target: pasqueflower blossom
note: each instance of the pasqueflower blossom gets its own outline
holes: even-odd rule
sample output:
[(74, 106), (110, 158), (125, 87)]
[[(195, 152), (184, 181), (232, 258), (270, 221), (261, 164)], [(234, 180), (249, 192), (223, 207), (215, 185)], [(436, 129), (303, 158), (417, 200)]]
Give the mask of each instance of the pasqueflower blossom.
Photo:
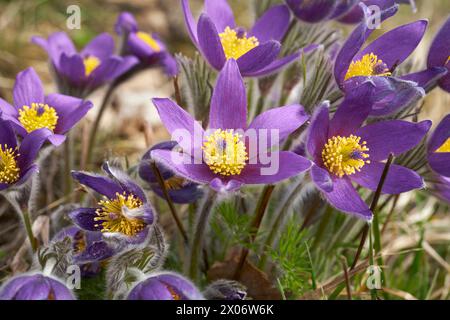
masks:
[[(245, 86), (235, 59), (229, 59), (220, 73), (212, 96), (209, 117), (209, 130), (205, 131), (187, 112), (169, 99), (152, 99), (166, 128), (172, 135), (172, 140), (177, 141), (183, 151), (180, 155), (178, 151), (158, 150), (152, 151), (151, 156), (166, 166), (180, 176), (197, 183), (208, 184), (216, 191), (229, 191), (238, 189), (245, 184), (264, 184), (275, 183), (295, 175), (308, 169), (311, 164), (308, 160), (291, 152), (285, 151), (270, 151), (271, 147), (276, 147), (280, 141), (285, 140), (288, 135), (300, 127), (308, 118), (302, 106), (298, 105), (292, 105), (272, 109), (258, 116), (247, 126), (247, 102)], [(271, 137), (274, 132), (278, 135), (278, 139)], [(269, 161), (262, 159), (266, 156), (270, 156)]]
[(17, 74), (15, 86), (13, 90), (14, 106), (12, 106), (5, 101), (0, 99), (0, 109), (3, 113), (3, 118), (10, 121), (19, 135), (23, 137), (39, 129), (46, 128), (52, 132), (48, 139), (53, 145), (57, 146), (65, 141), (65, 134), (80, 121), (93, 106), (91, 102), (69, 96), (58, 94), (45, 95), (42, 83), (40, 79), (33, 68), (29, 68)]
[(438, 174), (445, 177), (450, 178), (450, 113), (444, 117), (444, 118), (436, 128), (428, 142), (427, 147), (427, 152), (428, 162), (433, 171)]
[(153, 209), (141, 187), (134, 182), (123, 172), (117, 168), (105, 163), (103, 169), (108, 177), (76, 171), (72, 173), (73, 178), (77, 180), (80, 184), (87, 186), (103, 196), (103, 199), (98, 202), (98, 206), (94, 208), (80, 208), (72, 211), (69, 215), (73, 222), (84, 230), (100, 232), (106, 237), (112, 237), (122, 240), (126, 243), (140, 243), (144, 241), (148, 233), (150, 225), (154, 222), (155, 218)]
[(159, 273), (153, 274), (151, 276), (135, 285), (128, 295), (128, 300), (202, 300), (204, 299), (202, 295), (192, 282), (180, 275), (172, 272), (163, 272)]
[(72, 252), (73, 256), (72, 261), (75, 264), (79, 265), (83, 276), (90, 276), (98, 274), (101, 270), (101, 262), (111, 257), (115, 254), (115, 250), (109, 246), (109, 244), (102, 239), (102, 233), (83, 230), (76, 226), (72, 226), (64, 228), (53, 237), (52, 242), (55, 242), (63, 240), (68, 237), (71, 241), (72, 245)]
[(35, 274), (31, 275), (20, 275), (8, 281), (0, 290), (0, 300), (75, 300), (75, 299), (71, 291), (59, 280), (40, 274)]
[[(371, 96), (372, 85), (368, 83), (353, 94), (349, 93), (330, 121), (328, 107), (326, 103), (316, 109), (311, 121), (307, 139), (307, 151), (314, 163), (310, 172), (312, 180), (332, 206), (344, 212), (352, 214), (367, 220), (371, 219), (372, 213), (353, 186), (352, 181), (367, 189), (376, 190), (385, 166), (384, 162), (392, 152), (395, 156), (414, 148), (421, 141), (431, 126), (431, 121), (416, 123), (398, 120), (382, 121), (362, 126), (371, 111)], [(382, 189), (383, 194), (397, 194), (424, 187), (424, 183), (421, 177), (415, 172), (400, 165), (392, 164), (390, 168)]]
[(51, 63), (56, 74), (61, 92), (83, 97), (104, 84), (110, 82), (125, 73), (138, 63), (138, 59), (133, 56), (129, 56), (121, 57), (114, 54), (115, 48), (114, 41), (111, 35), (104, 33), (100, 34), (85, 46), (85, 48), (78, 53), (72, 41), (65, 32), (57, 32), (50, 35), (47, 40), (41, 37), (36, 36), (32, 38), (32, 42), (43, 48), (48, 54)]
[[(194, 183), (182, 177), (178, 176), (171, 170), (161, 164), (155, 163), (162, 176), (167, 190), (172, 201), (176, 203), (192, 203), (199, 199), (203, 196), (203, 192), (199, 184)], [(154, 161), (151, 156), (151, 152), (155, 150), (172, 150), (179, 148), (177, 143), (174, 141), (167, 141), (155, 145), (146, 152), (142, 158), (139, 167), (139, 176), (148, 183), (151, 188), (158, 196), (163, 197), (163, 191), (161, 188), (152, 166), (151, 162)]]
[(268, 75), (278, 70), (285, 65), (300, 57), (300, 52), (278, 59), (281, 47), (280, 43), (288, 29), (290, 18), (289, 9), (284, 5), (277, 5), (270, 8), (259, 18), (248, 32), (235, 24), (233, 13), (226, 0), (205, 0), (205, 12), (201, 14), (197, 24), (190, 10), (188, 0), (182, 0), (182, 4), (187, 28), (193, 42), (212, 67), (220, 71), (227, 60), (232, 59), (236, 60), (242, 75), (246, 77)]
[[(1, 191), (11, 187), (19, 186), (25, 183), (32, 175), (38, 171), (38, 166), (34, 162), (41, 147), (52, 133), (47, 129), (38, 129), (27, 135), (25, 137), (21, 142), (19, 147), (11, 122), (0, 118), (0, 192)], [(0, 117), (3, 115), (0, 112)]]
[[(348, 38), (338, 54), (335, 63), (334, 74), (339, 87), (345, 92), (354, 91), (362, 82), (371, 81), (377, 89), (373, 92), (375, 99), (371, 115), (376, 116), (388, 115), (408, 105), (425, 94), (423, 89), (437, 75), (433, 74), (426, 76), (409, 75), (398, 78), (395, 74), (395, 69), (400, 64), (410, 55), (420, 42), (424, 34), (427, 24), (426, 20), (421, 20), (398, 27), (384, 34), (362, 49), (363, 45), (374, 29), (369, 27), (368, 21), (361, 22)], [(397, 5), (383, 11), (380, 16), (382, 21), (393, 15), (399, 9)]]
[(174, 76), (178, 73), (177, 63), (174, 57), (169, 53), (165, 44), (156, 33), (149, 33), (139, 30), (137, 22), (131, 13), (127, 12), (122, 12), (119, 16), (115, 25), (115, 30), (117, 34), (126, 36), (126, 41), (125, 46), (123, 49), (125, 54), (130, 54), (138, 57), (142, 65), (146, 67), (156, 66), (159, 65), (163, 67), (167, 75)]

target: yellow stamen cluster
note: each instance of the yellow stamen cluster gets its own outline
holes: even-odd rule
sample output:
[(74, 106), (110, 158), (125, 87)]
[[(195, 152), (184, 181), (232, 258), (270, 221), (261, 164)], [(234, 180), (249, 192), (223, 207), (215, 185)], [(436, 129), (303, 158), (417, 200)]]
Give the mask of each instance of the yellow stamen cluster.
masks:
[(98, 203), (101, 208), (96, 211), (97, 217), (94, 218), (95, 221), (101, 221), (101, 224), (94, 225), (97, 227), (102, 226), (102, 232), (117, 232), (129, 236), (133, 236), (144, 229), (145, 225), (144, 221), (138, 218), (131, 218), (126, 216), (123, 211), (128, 209), (131, 210), (139, 208), (143, 205), (142, 201), (133, 195), (121, 194), (117, 193), (115, 199), (108, 199), (102, 200)]
[(370, 156), (366, 153), (370, 149), (366, 146), (366, 142), (360, 142), (362, 138), (352, 135), (348, 137), (334, 136), (327, 141), (322, 151), (322, 159), (327, 169), (332, 173), (339, 177), (343, 177), (345, 175), (350, 175), (360, 171), (364, 165), (370, 163), (370, 161), (366, 159)]
[(52, 131), (55, 129), (59, 118), (57, 113), (55, 109), (51, 107), (46, 104), (40, 103), (32, 103), (31, 107), (27, 106), (23, 106), (19, 111), (19, 117), (18, 119), (28, 133), (41, 128), (46, 128)]
[(85, 69), (85, 73), (86, 77), (90, 75), (101, 63), (100, 59), (99, 59), (96, 57), (91, 55), (83, 59), (83, 61)]
[(10, 148), (6, 145), (0, 145), (0, 183), (12, 184), (18, 180), (20, 176), (20, 170), (18, 167), (16, 159), (19, 155), (16, 153), (17, 149)]
[(448, 139), (444, 142), (444, 144), (439, 147), (435, 152), (440, 153), (446, 153), (450, 152), (450, 138), (446, 138)]
[(140, 31), (136, 33), (136, 36), (145, 43), (153, 50), (156, 52), (162, 51), (161, 50), (161, 48), (157, 41), (148, 33), (142, 32), (140, 32)]
[(186, 181), (186, 180), (178, 176), (174, 176), (164, 181), (165, 185), (168, 190), (178, 190), (182, 188), (185, 185)]
[(378, 59), (377, 55), (371, 53), (365, 55), (359, 60), (352, 62), (349, 68), (345, 77), (345, 80), (349, 79), (353, 77), (362, 76), (391, 76), (391, 72), (385, 70), (382, 72), (376, 72), (376, 67), (382, 65), (383, 61)]
[(204, 155), (205, 162), (213, 172), (224, 176), (239, 175), (245, 166), (248, 159), (245, 145), (242, 140), (242, 136), (237, 133), (234, 133), (234, 129), (226, 130), (218, 129), (208, 136), (202, 147)]
[(223, 33), (220, 33), (219, 35), (224, 52), (227, 59), (233, 58), (236, 60), (249, 51), (259, 45), (258, 39), (255, 37), (249, 37), (248, 39), (246, 33), (241, 37), (238, 36), (237, 32), (229, 27), (226, 27)]

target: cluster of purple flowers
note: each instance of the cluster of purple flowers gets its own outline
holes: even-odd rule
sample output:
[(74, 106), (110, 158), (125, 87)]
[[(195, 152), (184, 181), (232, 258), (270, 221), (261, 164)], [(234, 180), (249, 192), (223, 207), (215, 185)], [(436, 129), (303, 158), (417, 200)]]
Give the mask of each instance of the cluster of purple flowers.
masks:
[[(156, 98), (152, 100), (165, 127), (173, 139), (156, 145), (145, 153), (138, 167), (138, 174), (159, 197), (169, 196), (174, 203), (191, 203), (203, 197), (207, 188), (219, 193), (235, 192), (246, 185), (273, 185), (281, 181), (307, 173), (313, 184), (331, 206), (342, 212), (370, 221), (374, 216), (355, 185), (376, 191), (385, 169), (385, 162), (390, 155), (399, 156), (415, 148), (423, 142), (431, 127), (431, 121), (411, 122), (394, 118), (396, 114), (437, 86), (449, 93), (450, 44), (448, 19), (431, 44), (426, 70), (408, 74), (399, 74), (397, 69), (419, 45), (426, 31), (427, 21), (421, 20), (395, 28), (366, 45), (372, 31), (367, 22), (370, 16), (369, 5), (378, 5), (381, 9), (381, 22), (397, 13), (398, 4), (411, 1), (316, 1), (286, 0), (286, 5), (271, 6), (248, 30), (236, 25), (232, 11), (226, 0), (205, 0), (205, 7), (197, 22), (193, 17), (188, 0), (181, 0), (186, 26), (192, 41), (207, 62), (218, 74), (211, 99), (207, 126), (203, 127), (183, 108), (168, 98)], [(113, 37), (102, 33), (79, 52), (65, 33), (54, 33), (46, 40), (36, 36), (32, 41), (47, 51), (61, 93), (45, 95), (40, 79), (32, 68), (18, 74), (13, 93), (13, 105), (0, 99), (0, 191), (23, 185), (38, 168), (34, 162), (42, 146), (48, 141), (56, 147), (62, 144), (68, 131), (76, 125), (92, 107), (92, 103), (83, 99), (91, 92), (106, 83), (114, 81), (140, 68), (161, 65), (170, 77), (178, 73), (177, 63), (158, 36), (140, 30), (133, 16), (128, 13), (121, 13), (115, 27), (117, 34), (125, 40), (119, 54), (115, 54)], [(335, 19), (345, 23), (358, 23), (334, 59), (334, 77), (343, 97), (335, 112), (328, 101), (321, 103), (310, 116), (299, 103), (269, 109), (249, 121), (245, 78), (268, 76), (298, 60), (302, 50), (286, 56), (279, 56), (291, 21), (291, 11), (300, 21), (313, 22)], [(106, 162), (103, 166), (104, 175), (78, 171), (72, 171), (73, 178), (99, 195), (96, 206), (75, 209), (69, 215), (75, 226), (64, 229), (54, 237), (54, 241), (69, 237), (73, 245), (73, 262), (83, 267), (84, 274), (97, 273), (103, 262), (127, 248), (141, 244), (149, 237), (158, 215), (143, 188), (122, 170)], [(135, 285), (129, 293), (128, 299), (203, 299), (202, 295), (189, 280), (171, 272), (157, 272)], [(426, 143), (428, 163), (434, 177), (434, 189), (437, 195), (450, 202), (450, 114), (437, 127)], [(56, 279), (39, 273), (18, 277), (7, 283), (0, 292), (1, 299), (73, 299), (73, 294)], [(381, 190), (382, 194), (398, 194), (425, 187), (424, 178), (416, 172), (400, 164), (391, 164)], [(295, 133), (302, 138), (305, 151), (300, 154), (286, 149), (284, 143)], [(271, 172), (267, 159), (277, 159), (276, 170)]]

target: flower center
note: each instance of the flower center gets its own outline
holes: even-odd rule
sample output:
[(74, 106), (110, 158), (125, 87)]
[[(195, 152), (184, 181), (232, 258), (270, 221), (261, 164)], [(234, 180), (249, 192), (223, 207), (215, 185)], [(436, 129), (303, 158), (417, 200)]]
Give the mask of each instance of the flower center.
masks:
[(136, 33), (137, 37), (144, 42), (152, 49), (157, 52), (161, 51), (161, 48), (157, 41), (149, 34), (144, 32), (139, 31), (139, 32)]
[(8, 148), (8, 145), (0, 145), (0, 183), (12, 184), (18, 180), (20, 176), (20, 169), (18, 168), (16, 159), (19, 155), (16, 153), (17, 149)]
[(141, 219), (128, 217), (124, 212), (124, 210), (131, 210), (139, 208), (143, 205), (142, 201), (133, 195), (121, 194), (117, 193), (115, 199), (108, 199), (102, 200), (98, 203), (101, 208), (96, 211), (97, 217), (94, 218), (95, 221), (99, 221), (101, 223), (94, 225), (97, 227), (102, 225), (102, 232), (116, 232), (124, 234), (128, 236), (133, 236), (144, 229), (145, 223)]
[(370, 156), (365, 152), (369, 151), (365, 141), (361, 143), (361, 138), (353, 135), (348, 137), (334, 136), (327, 141), (322, 151), (322, 157), (324, 164), (329, 171), (341, 178), (345, 175), (350, 175), (360, 171), (363, 166), (370, 163), (370, 160), (366, 160)]
[(223, 32), (219, 34), (219, 35), (224, 52), (227, 59), (232, 58), (236, 60), (249, 51), (259, 45), (258, 39), (254, 36), (247, 38), (247, 35), (244, 31), (240, 30), (237, 31), (227, 26)]
[(58, 121), (58, 116), (56, 110), (46, 104), (40, 103), (32, 103), (31, 107), (27, 106), (23, 106), (21, 110), (19, 110), (19, 117), (18, 119), (28, 133), (41, 128), (46, 128), (52, 131), (55, 129)]
[(439, 147), (435, 152), (440, 153), (446, 153), (450, 152), (450, 138), (446, 138), (448, 139), (444, 142), (444, 144)]
[(349, 68), (345, 77), (345, 81), (353, 77), (362, 76), (391, 76), (391, 73), (386, 65), (383, 61), (378, 59), (376, 55), (372, 53), (364, 55), (360, 60), (352, 62)]
[(234, 129), (226, 130), (218, 129), (208, 136), (202, 147), (204, 154), (205, 162), (214, 173), (226, 176), (233, 175), (239, 175), (244, 167), (248, 158), (245, 145), (241, 138), (243, 137), (237, 133), (234, 133)]
[(85, 75), (88, 76), (101, 64), (101, 60), (96, 57), (91, 55), (83, 59), (83, 61), (85, 69)]

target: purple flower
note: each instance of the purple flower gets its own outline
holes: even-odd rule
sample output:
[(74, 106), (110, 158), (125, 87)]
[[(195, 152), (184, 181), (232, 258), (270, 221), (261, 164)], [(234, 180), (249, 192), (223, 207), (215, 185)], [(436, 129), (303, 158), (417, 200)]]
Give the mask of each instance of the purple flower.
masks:
[[(176, 203), (191, 203), (196, 201), (203, 196), (203, 192), (198, 184), (191, 182), (182, 177), (176, 175), (173, 171), (159, 163), (156, 164), (164, 180), (165, 185), (172, 201)], [(155, 145), (146, 152), (142, 158), (139, 168), (139, 176), (150, 185), (151, 188), (158, 196), (163, 197), (163, 191), (160, 186), (153, 170), (151, 163), (152, 159), (151, 152), (155, 150), (172, 150), (178, 148), (178, 144), (174, 141), (167, 141)]]
[(86, 186), (92, 189), (104, 197), (95, 208), (80, 208), (75, 210), (70, 213), (70, 217), (74, 223), (84, 230), (91, 231), (100, 232), (107, 237), (114, 237), (122, 240), (126, 243), (140, 243), (145, 240), (149, 230), (149, 226), (155, 221), (154, 211), (145, 194), (142, 189), (123, 172), (117, 168), (110, 166), (107, 162), (102, 166), (108, 177), (76, 171), (72, 172), (72, 176), (81, 184)]
[(130, 300), (203, 300), (204, 298), (195, 285), (181, 275), (171, 272), (163, 272), (154, 274), (143, 281), (139, 282), (130, 292), (127, 299)]
[(63, 229), (54, 236), (52, 240), (53, 242), (60, 241), (68, 237), (72, 241), (73, 257), (73, 263), (80, 266), (83, 276), (92, 276), (98, 274), (101, 270), (101, 262), (113, 256), (115, 252), (102, 238), (101, 233), (97, 232), (88, 231), (81, 229), (76, 226), (72, 226)]
[(450, 92), (450, 73), (448, 72), (450, 69), (450, 17), (449, 17), (439, 31), (434, 40), (430, 48), (427, 63), (428, 70), (422, 73), (427, 74), (433, 72), (438, 73), (440, 70), (443, 77), (439, 80), (439, 85), (444, 91)]
[(13, 90), (14, 106), (12, 106), (0, 98), (0, 109), (3, 113), (3, 118), (10, 121), (19, 135), (23, 137), (39, 129), (45, 128), (53, 132), (48, 138), (51, 143), (56, 146), (62, 144), (65, 140), (65, 134), (80, 121), (93, 106), (91, 102), (68, 96), (59, 94), (55, 94), (45, 95), (42, 83), (40, 79), (33, 68), (29, 68), (17, 74), (15, 85)]
[(430, 188), (431, 192), (436, 196), (446, 202), (450, 204), (450, 178), (442, 176), (437, 175), (433, 175), (433, 180), (432, 185)]
[[(409, 105), (425, 94), (423, 89), (436, 75), (421, 76), (411, 75), (400, 77), (394, 75), (395, 68), (404, 61), (410, 55), (420, 42), (424, 34), (428, 21), (422, 20), (398, 27), (384, 34), (362, 49), (363, 45), (374, 29), (369, 27), (369, 19), (359, 24), (349, 37), (341, 49), (336, 59), (334, 71), (336, 81), (342, 90), (346, 93), (357, 89), (363, 82), (370, 81), (376, 88), (374, 95), (375, 100), (371, 116), (381, 116), (390, 114)], [(381, 20), (387, 19), (397, 11), (398, 5), (382, 11)]]
[(226, 0), (205, 0), (205, 12), (201, 14), (197, 24), (195, 22), (189, 7), (189, 0), (182, 0), (182, 4), (187, 28), (193, 42), (212, 67), (220, 71), (227, 60), (232, 59), (236, 60), (242, 75), (246, 77), (255, 76), (264, 76), (275, 72), (285, 65), (300, 57), (299, 52), (277, 60), (281, 47), (280, 42), (287, 31), (290, 19), (289, 9), (284, 5), (273, 6), (259, 18), (248, 32), (235, 24), (233, 13)]
[[(371, 84), (364, 84), (361, 89), (353, 94), (349, 93), (330, 121), (328, 107), (326, 103), (318, 107), (312, 118), (307, 140), (307, 151), (314, 163), (310, 172), (313, 182), (331, 204), (340, 211), (352, 214), (364, 219), (371, 219), (372, 213), (351, 183), (354, 182), (370, 190), (376, 190), (385, 165), (383, 161), (387, 159), (390, 153), (397, 155), (401, 154), (415, 147), (423, 138), (431, 126), (430, 120), (417, 123), (396, 120), (382, 121), (360, 127), (371, 112)], [(424, 187), (423, 179), (415, 172), (400, 165), (392, 164), (382, 190), (386, 194), (397, 194)]]
[(178, 67), (175, 58), (168, 52), (165, 44), (161, 40), (158, 35), (154, 33), (152, 34), (144, 32), (139, 30), (137, 23), (132, 14), (123, 11), (119, 16), (115, 26), (116, 32), (120, 35), (124, 35), (127, 37), (125, 49), (125, 52), (134, 55), (139, 58), (139, 59), (143, 65), (149, 67), (157, 65), (160, 65), (164, 67), (166, 73), (170, 76), (175, 76), (178, 72)]
[(24, 275), (18, 276), (8, 281), (0, 290), (0, 300), (75, 300), (75, 299), (71, 291), (59, 280), (40, 274), (35, 274), (33, 275)]
[(100, 34), (85, 46), (85, 48), (78, 53), (73, 43), (66, 33), (62, 32), (57, 32), (50, 35), (47, 40), (41, 37), (36, 36), (32, 38), (32, 42), (40, 46), (48, 53), (50, 61), (58, 78), (60, 87), (63, 92), (69, 92), (79, 97), (83, 97), (104, 84), (112, 81), (126, 72), (139, 62), (136, 57), (132, 56), (121, 57), (114, 54), (114, 41), (111, 35), (104, 33)]
[(427, 152), (428, 162), (433, 171), (438, 174), (446, 177), (450, 178), (450, 114), (447, 114), (441, 122), (436, 128), (428, 142), (427, 147)]
[(42, 145), (51, 136), (51, 132), (47, 129), (38, 129), (25, 136), (19, 147), (11, 122), (1, 119), (2, 115), (0, 111), (0, 191), (1, 191), (14, 186), (19, 186), (25, 183), (32, 175), (38, 171), (38, 166), (34, 162)]
[[(151, 156), (165, 165), (180, 176), (197, 183), (208, 184), (216, 191), (229, 191), (238, 189), (244, 184), (270, 184), (286, 179), (308, 169), (311, 164), (308, 160), (291, 152), (283, 151), (269, 151), (272, 147), (276, 147), (280, 141), (285, 140), (288, 135), (300, 127), (308, 118), (301, 105), (292, 105), (272, 109), (256, 117), (251, 124), (247, 126), (247, 102), (244, 82), (239, 72), (238, 65), (234, 59), (229, 59), (220, 73), (212, 96), (209, 117), (209, 130), (205, 131), (188, 113), (169, 99), (152, 99), (166, 128), (172, 135), (172, 140), (177, 141), (183, 151), (180, 155), (178, 151), (158, 150), (152, 151)], [(278, 139), (271, 138), (273, 133), (278, 134)]]

